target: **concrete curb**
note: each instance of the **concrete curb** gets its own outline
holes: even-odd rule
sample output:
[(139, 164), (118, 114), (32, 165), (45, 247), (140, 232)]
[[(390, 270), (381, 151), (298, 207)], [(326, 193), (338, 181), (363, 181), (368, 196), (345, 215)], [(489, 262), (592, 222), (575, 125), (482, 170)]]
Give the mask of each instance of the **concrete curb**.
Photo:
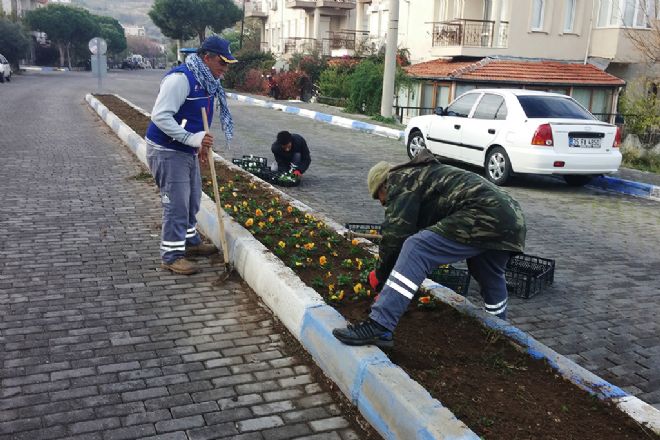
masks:
[[(235, 100), (266, 108), (269, 108), (282, 111), (286, 113), (294, 114), (338, 126), (395, 139), (404, 139), (404, 131), (363, 122), (343, 117), (332, 115), (288, 105), (281, 104), (234, 93), (227, 93), (228, 97)], [(651, 185), (607, 176), (603, 176), (595, 178), (587, 185), (607, 190), (616, 192), (650, 199), (660, 201), (660, 186)]]
[(32, 71), (53, 72), (67, 72), (70, 70), (66, 67), (62, 68), (57, 67), (41, 66), (20, 66), (19, 70), (26, 71)]
[[(248, 232), (228, 216), (224, 220), (227, 235), (230, 259), (245, 280), (312, 355), (317, 363), (379, 432), (385, 439), (430, 439), (475, 440), (480, 438), (460, 421), (444, 406), (397, 366), (391, 363), (380, 349), (373, 347), (348, 347), (338, 342), (332, 335), (332, 329), (345, 324), (344, 318), (332, 308), (326, 305), (318, 294), (306, 285), (287, 267)], [(610, 400), (635, 420), (648, 426), (655, 432), (660, 434), (660, 411), (609, 383), (545, 346), (517, 328), (482, 311), (460, 296), (437, 284), (427, 281), (424, 286), (436, 296), (459, 310), (476, 318), (489, 327), (502, 332), (524, 347), (533, 357), (546, 359), (562, 376), (601, 399)], [(134, 132), (91, 95), (86, 95), (86, 101), (145, 164), (146, 143)], [(219, 226), (213, 201), (204, 194), (198, 221), (200, 228), (209, 237), (217, 237)], [(296, 206), (308, 212), (312, 209), (297, 201)], [(290, 197), (278, 190), (285, 201), (293, 201)], [(328, 226), (343, 228), (332, 221), (327, 221)], [(233, 167), (229, 162), (216, 155), (218, 159)], [(215, 238), (213, 243), (220, 245), (219, 240)]]
[(336, 116), (302, 108), (276, 103), (271, 101), (254, 98), (247, 96), (228, 92), (226, 97), (239, 101), (266, 108), (274, 109), (323, 122), (342, 127), (377, 135), (395, 139), (403, 139), (404, 131), (378, 125), (339, 116)]

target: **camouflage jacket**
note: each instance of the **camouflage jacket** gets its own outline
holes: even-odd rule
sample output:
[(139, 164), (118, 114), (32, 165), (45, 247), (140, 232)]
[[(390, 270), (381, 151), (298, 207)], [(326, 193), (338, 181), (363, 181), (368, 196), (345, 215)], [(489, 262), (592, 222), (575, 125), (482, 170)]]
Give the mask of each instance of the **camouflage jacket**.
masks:
[(410, 162), (392, 168), (387, 178), (387, 197), (385, 205), (385, 220), (382, 226), (383, 237), (380, 246), (380, 263), (375, 275), (382, 282), (388, 278), (406, 238), (423, 229), (427, 229), (448, 239), (478, 248), (522, 252), (524, 248), (526, 229), (523, 213), (518, 203), (505, 192), (475, 173), (442, 164), (429, 151), (423, 151)]

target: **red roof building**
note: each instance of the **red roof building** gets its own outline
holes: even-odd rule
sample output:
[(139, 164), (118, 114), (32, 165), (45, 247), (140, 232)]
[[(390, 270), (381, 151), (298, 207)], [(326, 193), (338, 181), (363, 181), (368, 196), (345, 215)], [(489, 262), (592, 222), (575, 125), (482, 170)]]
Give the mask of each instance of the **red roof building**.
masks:
[(617, 105), (619, 91), (625, 85), (625, 81), (604, 71), (593, 65), (555, 60), (484, 58), (477, 61), (438, 59), (420, 63), (404, 68), (408, 75), (414, 79), (416, 84), (399, 92), (396, 105), (399, 119), (403, 121), (418, 114), (431, 112), (434, 107), (445, 107), (455, 98), (468, 90), (476, 88), (524, 88), (565, 94), (571, 96), (598, 117), (604, 120), (613, 120)]
[(625, 81), (610, 74), (591, 64), (571, 63), (556, 61), (532, 60), (510, 60), (485, 58), (479, 61), (454, 61), (441, 59), (420, 63), (406, 68), (407, 72), (411, 77), (429, 79), (438, 79), (505, 84), (526, 85), (555, 85), (574, 86), (579, 85), (620, 87), (625, 85)]

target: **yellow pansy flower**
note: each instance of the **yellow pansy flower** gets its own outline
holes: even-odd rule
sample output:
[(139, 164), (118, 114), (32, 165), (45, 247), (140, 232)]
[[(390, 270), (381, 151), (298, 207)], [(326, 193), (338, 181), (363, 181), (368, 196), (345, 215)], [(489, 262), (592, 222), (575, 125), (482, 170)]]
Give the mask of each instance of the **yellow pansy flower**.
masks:
[(319, 262), (321, 266), (324, 266), (327, 262), (327, 258), (325, 256), (321, 256), (319, 259)]
[(251, 227), (253, 225), (254, 221), (252, 218), (250, 218), (246, 220), (245, 225), (247, 227)]

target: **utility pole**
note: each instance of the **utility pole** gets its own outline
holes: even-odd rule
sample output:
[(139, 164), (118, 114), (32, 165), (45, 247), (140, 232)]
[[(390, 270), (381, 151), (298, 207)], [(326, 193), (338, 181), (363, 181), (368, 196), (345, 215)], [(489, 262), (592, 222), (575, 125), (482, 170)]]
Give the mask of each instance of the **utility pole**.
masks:
[(241, 27), (239, 43), (239, 49), (242, 49), (243, 40), (244, 32), (245, 12), (245, 0), (243, 0), (242, 7), (242, 16)]
[(399, 4), (399, 0), (389, 0), (389, 19), (388, 32), (386, 42), (386, 48), (384, 70), (381, 105), (381, 116), (387, 118), (392, 117), (392, 109), (394, 93), (394, 83), (396, 68), (396, 55), (397, 51)]

